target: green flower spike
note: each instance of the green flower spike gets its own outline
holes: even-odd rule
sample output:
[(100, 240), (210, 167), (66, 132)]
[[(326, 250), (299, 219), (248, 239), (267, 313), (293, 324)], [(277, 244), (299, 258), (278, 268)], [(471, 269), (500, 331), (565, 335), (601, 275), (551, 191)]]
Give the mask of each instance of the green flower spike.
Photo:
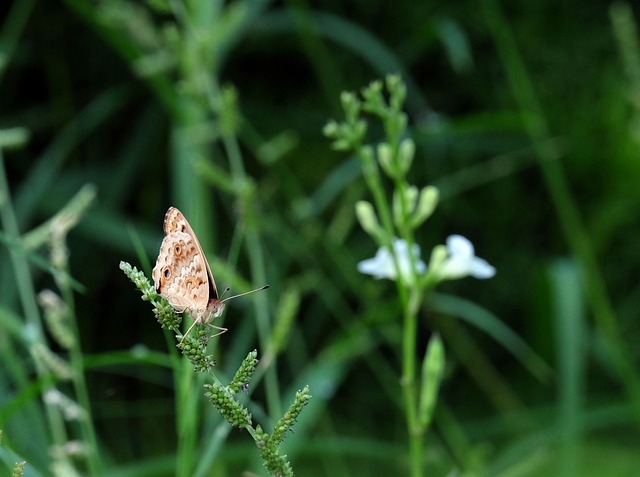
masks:
[(167, 328), (174, 332), (179, 332), (179, 327), (182, 321), (182, 317), (174, 311), (167, 301), (158, 294), (149, 279), (145, 276), (143, 272), (132, 266), (129, 263), (122, 261), (119, 267), (142, 293), (142, 300), (151, 302), (154, 307), (153, 311), (162, 328)]
[(219, 411), (223, 416), (232, 426), (241, 428), (242, 427), (251, 426), (252, 420), (252, 416), (246, 408), (233, 398), (233, 394), (219, 382), (215, 382), (212, 384), (205, 384), (204, 387), (208, 390), (205, 394), (210, 401)]
[(265, 433), (259, 425), (256, 428), (256, 441), (260, 449), (263, 460), (271, 475), (278, 476), (293, 476), (293, 472), (291, 467), (285, 456), (279, 455), (279, 446), (286, 436), (287, 431), (292, 430), (294, 424), (303, 407), (307, 404), (311, 397), (307, 386), (298, 392), (293, 403), (281, 419), (277, 423), (271, 436)]
[(58, 345), (67, 350), (71, 349), (74, 346), (76, 339), (69, 325), (69, 311), (67, 306), (60, 296), (51, 290), (45, 289), (38, 294), (38, 304), (42, 307), (47, 328), (55, 340)]
[(20, 477), (24, 475), (24, 471), (26, 463), (26, 461), (21, 461), (23, 462), (18, 462), (14, 464), (11, 475), (11, 477)]
[(236, 394), (238, 392), (247, 390), (249, 381), (254, 372), (259, 361), (257, 358), (257, 350), (253, 350), (246, 356), (231, 382), (227, 388), (232, 394)]
[(207, 371), (214, 367), (216, 363), (211, 357), (206, 354), (207, 343), (210, 337), (208, 334), (206, 329), (202, 328), (195, 331), (193, 335), (188, 337), (181, 343), (176, 345), (191, 362), (194, 366), (194, 371), (197, 372)]
[(277, 446), (282, 443), (286, 435), (287, 431), (291, 431), (296, 420), (303, 408), (309, 401), (311, 397), (308, 386), (306, 386), (301, 390), (299, 390), (296, 394), (294, 401), (290, 407), (279, 421), (275, 427), (269, 442)]

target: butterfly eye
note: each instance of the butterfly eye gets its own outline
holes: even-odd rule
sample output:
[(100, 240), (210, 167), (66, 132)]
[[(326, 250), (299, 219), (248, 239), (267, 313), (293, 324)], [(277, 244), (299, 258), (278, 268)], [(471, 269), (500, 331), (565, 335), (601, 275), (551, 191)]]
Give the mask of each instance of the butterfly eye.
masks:
[(169, 268), (165, 268), (163, 274), (165, 278), (169, 278), (171, 275), (171, 270)]

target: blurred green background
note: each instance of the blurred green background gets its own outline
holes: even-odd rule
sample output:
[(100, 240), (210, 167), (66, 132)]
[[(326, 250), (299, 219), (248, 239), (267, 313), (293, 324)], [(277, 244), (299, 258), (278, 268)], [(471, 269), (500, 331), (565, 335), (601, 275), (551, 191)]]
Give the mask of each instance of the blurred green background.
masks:
[[(51, 259), (46, 245), (31, 249), (12, 239), (6, 220), (14, 215), (20, 234), (27, 234), (56, 214), (88, 183), (97, 196), (67, 240), (70, 274), (83, 287), (72, 296), (103, 475), (175, 475), (181, 459), (176, 404), (173, 341), (159, 327), (150, 308), (117, 266), (123, 259), (150, 274), (162, 238), (162, 218), (170, 204), (179, 207), (189, 219), (207, 254), (219, 287), (237, 293), (268, 283), (269, 291), (229, 303), (223, 323), (230, 329), (212, 345), (220, 376), (230, 377), (250, 349), (265, 354), (272, 322), (288, 312), (294, 316), (282, 352), (271, 363), (268, 386), (279, 394), (279, 407), (260, 380), (252, 384), (253, 419), (268, 430), (299, 388), (308, 384), (313, 398), (284, 446), (297, 475), (407, 475), (407, 442), (400, 390), (400, 317), (394, 283), (358, 274), (356, 263), (374, 255), (377, 247), (354, 219), (354, 201), (369, 198), (358, 158), (333, 151), (321, 130), (330, 118), (341, 119), (340, 92), (359, 89), (389, 73), (399, 73), (409, 86), (406, 107), (417, 152), (409, 181), (440, 188), (440, 206), (416, 237), (425, 258), (452, 233), (464, 234), (498, 271), (492, 280), (466, 279), (443, 284), (421, 309), (421, 350), (434, 330), (442, 334), (448, 362), (433, 425), (425, 442), (425, 475), (568, 476), (632, 476), (640, 466), (639, 286), (640, 240), (640, 56), (637, 6), (632, 3), (480, 0), (476, 2), (260, 1), (84, 1), (42, 2), (19, 0), (3, 5), (0, 44), (0, 126), (3, 146), (11, 142), (6, 129), (25, 128), (30, 136), (21, 147), (3, 148), (2, 245), (0, 252), (0, 339), (4, 364), (0, 369), (0, 426), (4, 431), (2, 461), (28, 460), (26, 475), (64, 475), (51, 467), (51, 425), (39, 395), (47, 380), (36, 380), (30, 344), (24, 287), (8, 250), (28, 262), (33, 293), (57, 286), (45, 262)], [(197, 386), (191, 387), (197, 412), (206, 417), (194, 436), (198, 470), (190, 475), (266, 475), (248, 434), (233, 429), (210, 446), (213, 429), (226, 429)], [(75, 423), (65, 424), (70, 440), (84, 440)], [(52, 351), (67, 360), (67, 353), (45, 332)], [(381, 140), (380, 126), (371, 121), (369, 141)], [(499, 332), (500, 323), (515, 331), (523, 341)], [(74, 388), (61, 381), (58, 388), (74, 400)]]

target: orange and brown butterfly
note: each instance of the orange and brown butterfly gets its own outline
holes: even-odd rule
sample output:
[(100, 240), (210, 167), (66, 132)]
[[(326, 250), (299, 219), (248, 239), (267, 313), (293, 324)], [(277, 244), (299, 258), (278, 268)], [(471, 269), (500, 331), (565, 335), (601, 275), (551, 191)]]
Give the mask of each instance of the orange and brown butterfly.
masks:
[(166, 299), (175, 311), (179, 313), (188, 312), (194, 321), (182, 338), (180, 344), (196, 324), (206, 324), (218, 330), (217, 335), (224, 333), (227, 329), (211, 325), (210, 321), (221, 315), (224, 309), (224, 302), (230, 299), (267, 288), (267, 285), (259, 289), (226, 298), (222, 300), (218, 293), (214, 278), (201, 246), (193, 230), (184, 215), (176, 207), (170, 207), (165, 215), (164, 224), (165, 236), (160, 247), (159, 255), (152, 273), (156, 292)]

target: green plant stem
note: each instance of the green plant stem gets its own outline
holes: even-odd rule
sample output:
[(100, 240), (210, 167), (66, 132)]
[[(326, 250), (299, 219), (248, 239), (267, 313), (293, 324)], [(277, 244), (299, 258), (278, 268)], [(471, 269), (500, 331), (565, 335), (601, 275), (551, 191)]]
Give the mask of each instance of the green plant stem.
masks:
[[(176, 99), (182, 103), (181, 114), (176, 118), (172, 136), (172, 147), (173, 151), (171, 164), (173, 187), (176, 202), (195, 212), (200, 212), (198, 216), (202, 215), (199, 204), (206, 204), (205, 195), (205, 189), (194, 170), (193, 165), (198, 157), (206, 152), (200, 150), (201, 146), (194, 145), (186, 131), (202, 122), (205, 116), (204, 112), (194, 106), (190, 98)], [(190, 477), (195, 464), (196, 449), (199, 421), (198, 408), (197, 404), (201, 397), (201, 392), (196, 386), (194, 373), (188, 360), (182, 360), (173, 371), (174, 380), (177, 384), (176, 401), (176, 414), (178, 438), (176, 473), (178, 477)], [(211, 236), (205, 230), (202, 236)], [(198, 223), (204, 226), (204, 220)]]
[(508, 77), (510, 84), (520, 108), (525, 127), (529, 135), (538, 158), (539, 165), (557, 212), (562, 229), (573, 255), (580, 265), (585, 277), (586, 296), (590, 303), (598, 329), (607, 342), (607, 350), (621, 382), (635, 410), (637, 418), (640, 419), (640, 379), (632, 364), (629, 353), (625, 345), (588, 234), (580, 217), (579, 210), (573, 197), (563, 170), (550, 140), (549, 128), (542, 108), (537, 98), (533, 85), (517, 48), (515, 40), (497, 0), (481, 0), (480, 2)]
[[(210, 157), (212, 153), (210, 144), (194, 140), (192, 131), (211, 119), (211, 112), (206, 103), (189, 94), (175, 94), (171, 102), (177, 104), (174, 108), (172, 143), (173, 151), (171, 165), (174, 197), (176, 203), (189, 209), (202, 237), (214, 237), (211, 228), (213, 211), (206, 206), (209, 202), (207, 191), (194, 166), (199, 159)], [(178, 440), (176, 476), (187, 477), (192, 475), (196, 460), (200, 421), (198, 404), (201, 398), (201, 388), (188, 360), (182, 360), (178, 368), (174, 370), (175, 383), (179, 383), (176, 396)], [(197, 39), (201, 32), (199, 23), (206, 18), (210, 21), (214, 21), (209, 12), (201, 12), (198, 8), (206, 8), (203, 2), (192, 2), (179, 12), (181, 22), (184, 26), (182, 33), (184, 40), (181, 44), (182, 49), (179, 53), (179, 73), (181, 82), (195, 89), (199, 83), (198, 78), (205, 78), (209, 75), (207, 58), (213, 57), (214, 52), (202, 49)], [(205, 214), (209, 219), (204, 220)]]
[[(409, 444), (411, 477), (421, 477), (423, 473), (422, 462), (424, 431), (419, 424), (418, 415), (418, 388), (416, 384), (416, 361), (419, 297), (422, 295), (419, 290), (414, 291), (417, 295), (411, 294), (403, 280), (399, 276), (396, 283), (403, 315), (402, 362), (402, 370), (401, 383)], [(396, 270), (400, 270), (391, 238), (396, 235), (391, 212), (380, 178), (379, 169), (373, 158), (363, 150), (362, 145), (357, 145), (356, 152), (363, 160), (365, 178), (368, 186), (373, 195), (376, 208), (380, 216), (382, 225), (390, 243), (384, 244), (389, 248)], [(406, 218), (409, 214), (405, 196), (407, 184), (402, 180), (395, 180), (396, 191), (400, 196), (402, 212)], [(416, 263), (410, 247), (414, 242), (413, 234), (409, 228), (400, 232), (410, 248), (409, 253), (411, 268), (415, 284)], [(395, 155), (399, 153), (399, 144), (397, 140), (387, 127), (390, 144)]]
[[(374, 160), (370, 155), (365, 153), (362, 146), (357, 146), (356, 151), (357, 155), (361, 158), (364, 164), (364, 175), (368, 186), (373, 195), (376, 208), (381, 218), (382, 225), (389, 237), (393, 237), (394, 233), (394, 228), (391, 213), (388, 207), (388, 202), (384, 190), (380, 181), (379, 170)], [(393, 248), (391, 243), (383, 245), (390, 246), (395, 261), (395, 255), (393, 252)]]
[[(177, 384), (176, 401), (176, 414), (178, 438), (176, 473), (177, 477), (186, 477), (190, 476), (195, 465), (199, 420), (197, 403), (201, 397), (201, 393), (195, 382), (195, 375), (188, 360), (182, 360), (173, 371), (174, 380)], [(200, 151), (189, 140), (185, 131), (191, 126), (199, 124), (203, 113), (186, 105), (185, 116), (174, 126), (173, 143), (173, 160), (171, 164), (175, 199), (179, 204), (192, 205), (189, 209), (194, 210), (197, 204), (207, 204), (204, 198), (204, 187), (194, 171), (193, 164)], [(210, 235), (205, 232), (203, 236)]]
[[(410, 454), (410, 465), (412, 477), (421, 477), (423, 473), (422, 461), (424, 433), (425, 429), (420, 425), (418, 415), (419, 387), (417, 381), (416, 363), (417, 347), (418, 315), (421, 291), (416, 289), (418, 283), (416, 258), (413, 253), (412, 247), (415, 242), (413, 232), (410, 227), (404, 227), (410, 214), (406, 198), (408, 183), (403, 179), (395, 178), (394, 183), (396, 192), (399, 196), (401, 206), (402, 226), (400, 232), (401, 238), (405, 240), (409, 248), (408, 252), (409, 258), (412, 288), (408, 294), (401, 279), (396, 280), (401, 299), (401, 305), (403, 309), (403, 338), (402, 381)], [(399, 149), (398, 137), (392, 131), (389, 121), (385, 121), (385, 127), (392, 150), (394, 163), (398, 161)]]
[[(44, 331), (39, 309), (36, 302), (36, 293), (34, 289), (29, 265), (25, 257), (9, 249), (9, 253), (14, 271), (16, 283), (26, 323), (32, 329), (29, 335), (34, 336), (28, 344), (32, 346), (37, 345), (47, 346), (44, 342)], [(9, 238), (17, 242), (20, 236), (17, 220), (12, 207), (10, 193), (4, 165), (4, 155), (0, 148), (0, 218), (4, 231)], [(52, 443), (60, 448), (67, 442), (67, 435), (63, 417), (58, 407), (44, 403), (44, 408), (48, 423), (48, 427), (51, 434)], [(36, 358), (35, 363), (36, 373), (42, 382), (42, 392), (57, 390), (53, 378)]]
[[(410, 451), (411, 476), (416, 477), (423, 476), (422, 467), (422, 456), (424, 429), (419, 425), (418, 412), (418, 386), (416, 380), (417, 333), (418, 325), (418, 306), (416, 306), (416, 293), (421, 294), (416, 289), (407, 297), (401, 297), (401, 302), (403, 309), (403, 352), (402, 383)], [(413, 287), (418, 283), (416, 272), (416, 260), (411, 248), (414, 243), (414, 238), (411, 229), (403, 226), (402, 238), (407, 242)], [(407, 185), (404, 180), (395, 180), (396, 193), (400, 195), (401, 213), (405, 219), (409, 214), (405, 196)], [(398, 153), (397, 142), (394, 146), (394, 154)], [(397, 280), (400, 289), (402, 280)]]
[(410, 450), (411, 473), (412, 477), (419, 477), (423, 475), (422, 470), (422, 457), (423, 431), (418, 424), (418, 389), (416, 385), (416, 357), (417, 335), (417, 321), (418, 316), (415, 309), (407, 302), (403, 302), (403, 342), (402, 377), (401, 381), (403, 393)]
[[(75, 338), (73, 341), (73, 345), (69, 351), (70, 363), (73, 370), (72, 379), (75, 395), (80, 405), (86, 413), (85, 418), (81, 420), (80, 427), (83, 438), (90, 448), (87, 457), (88, 466), (92, 475), (102, 475), (102, 467), (99, 458), (99, 450), (95, 430), (93, 426), (94, 421), (91, 408), (91, 403), (84, 374), (85, 370), (84, 361), (75, 311), (75, 302), (72, 288), (66, 283), (59, 283), (63, 299), (68, 308), (70, 322)], [(61, 270), (67, 275), (70, 270)]]

